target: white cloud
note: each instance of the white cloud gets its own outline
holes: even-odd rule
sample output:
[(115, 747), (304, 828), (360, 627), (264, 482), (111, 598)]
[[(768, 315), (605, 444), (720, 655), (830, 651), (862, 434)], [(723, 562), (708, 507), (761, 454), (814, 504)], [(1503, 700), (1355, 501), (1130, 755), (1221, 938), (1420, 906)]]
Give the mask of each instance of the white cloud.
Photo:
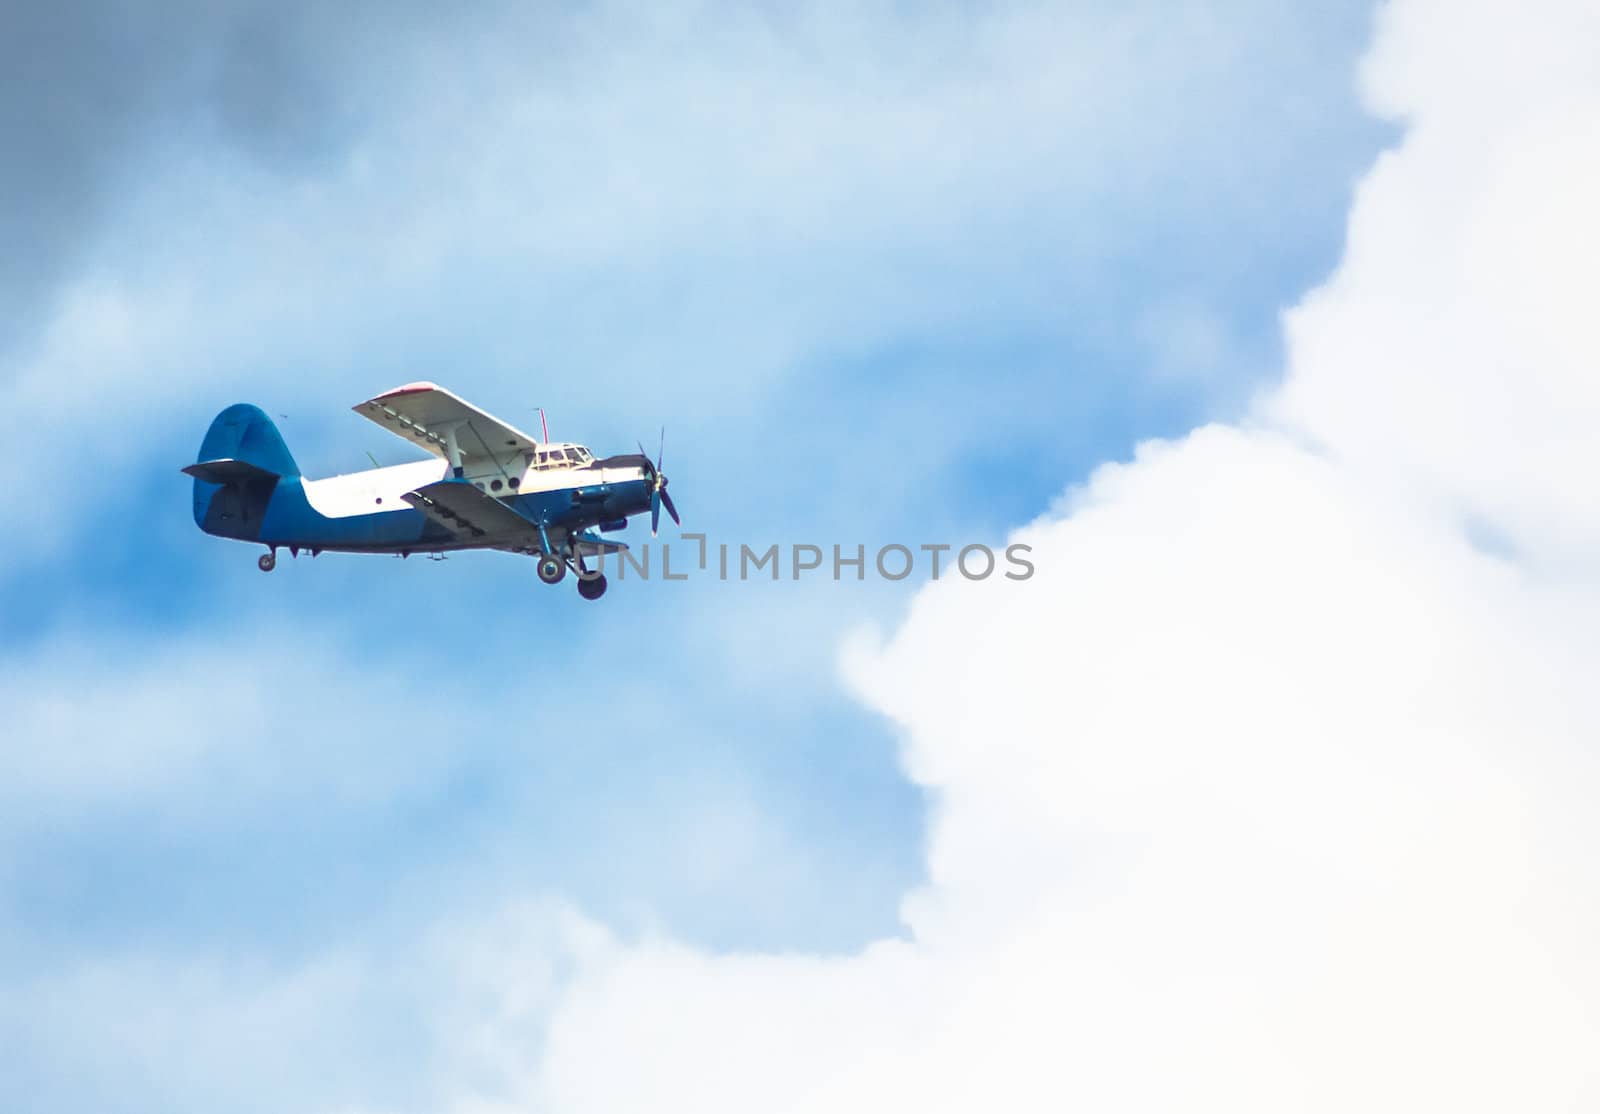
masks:
[[(926, 887), (906, 899), (907, 941), (884, 941), (853, 957), (710, 956), (655, 939), (590, 957), (556, 1010), (533, 1072), (506, 1086), (531, 1109), (627, 1109), (1578, 1110), (1600, 1101), (1592, 1070), (1600, 1045), (1600, 881), (1593, 866), (1600, 704), (1592, 682), (1597, 660), (1595, 369), (1600, 349), (1588, 304), (1597, 95), (1590, 70), (1565, 63), (1600, 55), (1600, 38), (1579, 4), (1519, 10), (1505, 42), (1485, 8), (1400, 3), (1388, 15), (1368, 78), (1413, 129), (1361, 189), (1344, 266), (1290, 316), (1290, 378), (1241, 428), (1210, 427), (1106, 469), (1020, 536), (1034, 545), (1039, 576), (1024, 585), (945, 583), (926, 589), (893, 639), (853, 647), (847, 671), (867, 700), (902, 726), (908, 772), (938, 794)], [(1463, 525), (1473, 514), (1507, 535), (1517, 557), (1481, 553)], [(1485, 63), (1506, 93), (1488, 111), (1471, 84)]]
[[(1504, 40), (1481, 11), (1403, 2), (1389, 10), (1368, 80), (1414, 129), (1362, 188), (1342, 269), (1290, 316), (1290, 378), (1239, 427), (1212, 426), (1103, 470), (1020, 536), (1034, 545), (1038, 577), (1024, 584), (944, 582), (925, 591), (892, 639), (861, 639), (846, 656), (850, 682), (903, 731), (906, 770), (937, 795), (925, 887), (905, 899), (906, 935), (847, 957), (707, 954), (654, 935), (628, 942), (567, 913), (527, 913), (444, 934), (419, 982), (438, 1023), (432, 1092), (395, 1103), (458, 1110), (1323, 1110), (1579, 1110), (1597, 1103), (1600, 888), (1592, 861), (1600, 708), (1592, 683), (1600, 592), (1593, 574), (1593, 375), (1600, 353), (1584, 296), (1595, 91), (1571, 59), (1600, 53), (1558, 3), (1522, 12)], [(1513, 557), (1480, 552), (1463, 526), (1475, 517), (1506, 535)], [(1471, 83), (1486, 59), (1512, 97), (1484, 99)], [(362, 992), (332, 984), (321, 1006)]]
[(1592, 293), (1600, 284), (1600, 217), (1591, 201), (1600, 189), (1600, 70), (1591, 65), (1600, 19), (1588, 4), (1551, 5), (1538, 19), (1510, 18), (1489, 6), (1416, 3), (1389, 8), (1383, 38), (1366, 71), (1376, 102), (1412, 121), (1405, 152), (1383, 160), (1365, 184), (1351, 224), (1347, 255), (1336, 276), (1292, 314), (1287, 325), (1294, 377), (1268, 411), (1327, 444), (1348, 464), (1411, 486), (1493, 524), (1539, 568), (1584, 576), (1600, 551), (1600, 487), (1588, 481), (1600, 463), (1600, 378), (1595, 372), (1600, 330)]

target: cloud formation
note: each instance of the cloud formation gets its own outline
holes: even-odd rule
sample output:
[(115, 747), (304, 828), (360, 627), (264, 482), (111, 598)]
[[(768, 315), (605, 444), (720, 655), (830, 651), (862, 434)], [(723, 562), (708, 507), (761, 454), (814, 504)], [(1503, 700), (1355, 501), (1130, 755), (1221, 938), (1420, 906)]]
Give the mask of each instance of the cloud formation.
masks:
[[(508, 1109), (838, 1110), (1575, 1110), (1597, 1102), (1600, 882), (1593, 863), (1600, 707), (1593, 684), (1600, 591), (1593, 565), (1597, 337), (1587, 301), (1600, 98), (1592, 66), (1600, 36), (1588, 4), (1553, 2), (1522, 10), (1509, 45), (1501, 12), (1422, 2), (1389, 9), (1366, 76), (1377, 105), (1407, 118), (1409, 134), (1362, 185), (1344, 264), (1288, 317), (1293, 353), (1285, 387), (1262, 398), (1247, 422), (1144, 446), (1131, 464), (1106, 467), (1020, 536), (1035, 546), (1039, 577), (1005, 591), (947, 582), (922, 591), (906, 623), (882, 646), (864, 640), (847, 655), (851, 683), (903, 731), (906, 770), (936, 797), (927, 886), (905, 900), (906, 939), (883, 941), (848, 959), (708, 955), (655, 939), (592, 953), (558, 1001), (535, 1069), (504, 1080)], [(1497, 95), (1478, 93), (1485, 56)]]
[(370, 75), (398, 71), (416, 32), (429, 26), (431, 5), (376, 5), (359, 0), (334, 12), (301, 0), (268, 4), (252, 0), (200, 3), (178, 0), (155, 14), (90, 0), (53, 3), (10, 3), (0, 15), (0, 194), (0, 244), (0, 349), (34, 338), (64, 280), (89, 257), (122, 193), (133, 187), (163, 153), (192, 142), (237, 153), (293, 176), (347, 144), (380, 98)]
[[(1124, 320), (1150, 292), (1222, 313), (1218, 337), (1258, 331), (1232, 294), (1271, 285), (1322, 240), (1371, 135), (1345, 111), (1342, 64), (1303, 64), (1327, 39), (1352, 40), (1349, 14), (1293, 20), (1254, 0), (1235, 0), (1214, 14), (1151, 3), (1077, 10), (1023, 3), (985, 7), (809, 4), (769, 10), (717, 4), (542, 6), (483, 4), (438, 20), (427, 6), (201, 4), (162, 27), (80, 16), (98, 35), (53, 28), (60, 15), (23, 15), (37, 42), (13, 49), (52, 59), (60, 96), (15, 77), (16, 144), (26, 157), (4, 163), (27, 251), (8, 255), (27, 342), (0, 350), (0, 374), (43, 435), (67, 429), (94, 442), (105, 464), (136, 464), (164, 436), (190, 443), (216, 408), (243, 397), (301, 413), (334, 413), (392, 383), (427, 376), (524, 416), (537, 404), (633, 435), (669, 415), (712, 438), (789, 404), (773, 392), (835, 365), (848, 369), (806, 390), (854, 394), (858, 362), (908, 345), (1060, 343), (1104, 351), (1120, 344)], [(1086, 376), (1063, 359), (995, 361), (1005, 394), (1056, 394)], [(965, 382), (917, 432), (939, 452), (960, 437), (960, 413), (984, 415), (985, 394)], [(60, 477), (31, 478), (41, 511), (29, 548), (70, 537)], [(29, 153), (35, 104), (79, 106), (47, 129), (57, 147)], [(1292, 218), (1296, 226), (1248, 237), (1240, 230)], [(58, 215), (50, 199), (79, 198)]]
[[(848, 957), (712, 954), (651, 931), (638, 938), (560, 909), (448, 914), (421, 948), (391, 923), (306, 962), (184, 956), (77, 963), (8, 985), (4, 1029), (30, 1036), (17, 1078), (81, 1107), (80, 1081), (157, 1077), (99, 1104), (364, 1110), (979, 1108), (1062, 1109), (1555, 1109), (1579, 1105), (1595, 989), (1591, 847), (1593, 586), (1552, 528), (1571, 507), (1519, 519), (1518, 507), (1568, 499), (1531, 478), (1466, 485), (1450, 463), (1473, 438), (1495, 438), (1514, 473), (1524, 441), (1564, 421), (1596, 356), (1579, 309), (1541, 253), (1565, 247), (1487, 222), (1486, 276), (1519, 252), (1537, 339), (1568, 372), (1525, 396), (1482, 340), (1503, 318), (1505, 290), (1481, 283), (1409, 314), (1475, 226), (1446, 200), (1483, 194), (1486, 150), (1517, 151), (1537, 123), (1548, 165), (1564, 169), (1587, 148), (1551, 105), (1592, 120), (1583, 74), (1551, 63), (1588, 29), (1550, 26), (1499, 77), (1506, 88), (1537, 91), (1487, 109), (1460, 69), (1500, 32), (1489, 15), (1413, 4), (1393, 8), (1370, 70), (1373, 89), (1413, 130), (1364, 187), (1342, 271), (1292, 316), (1290, 382), (1236, 427), (1213, 426), (1099, 473), (1024, 534), (1041, 572), (1026, 585), (931, 588), (886, 645), (865, 638), (849, 655), (850, 683), (903, 732), (905, 768), (935, 799), (926, 887), (906, 897), (903, 935)], [(1209, 28), (1201, 13), (1146, 58), (1154, 86), (1093, 64), (1148, 42), (1169, 5), (1091, 23), (1058, 73), (1061, 28), (1049, 9), (1025, 5), (993, 24), (936, 97), (916, 84), (965, 32), (936, 25), (892, 66), (870, 48), (903, 30), (893, 18), (830, 8), (802, 30), (822, 41), (812, 57), (756, 20), (721, 41), (683, 12), (621, 30), (608, 7), (550, 31), (580, 59), (618, 58), (576, 106), (483, 42), (482, 69), (435, 118), (359, 144), (304, 190), (263, 191), (261, 167), (206, 155), (146, 188), (123, 250), (192, 209), (206, 218), (139, 264), (69, 290), (22, 385), (38, 411), (64, 414), (91, 395), (107, 431), (138, 404), (172, 407), (200, 383), (241, 382), (324, 345), (339, 368), (316, 386), (345, 403), (370, 369), (349, 355), (389, 324), (406, 325), (384, 358), (442, 353), (490, 317), (549, 323), (607, 268), (639, 270), (551, 341), (594, 366), (637, 373), (652, 357), (631, 340), (680, 319), (679, 356), (725, 324), (703, 396), (743, 382), (739, 356), (770, 377), (816, 351), (816, 336), (881, 339), (943, 319), (997, 329), (1048, 318), (1093, 287), (1108, 246), (1049, 203), (1055, 187), (1091, 200), (1129, 180), (1134, 203), (1172, 197), (1188, 166), (1181, 128), (1156, 112), (1227, 69), (1164, 67)], [(15, 678), (38, 732), (73, 740), (161, 808), (163, 783), (220, 787), (301, 720), (271, 697), (309, 691), (317, 715), (363, 681), (323, 658), (240, 685), (222, 643), (157, 661), (81, 705), (51, 669)], [(251, 716), (250, 744), (209, 767), (203, 713), (178, 716), (174, 746), (119, 745), (104, 724), (201, 688)], [(75, 777), (60, 753), (20, 763), (28, 796), (59, 812), (107, 800), (112, 780)], [(1232, 351), (1201, 303), (1151, 316), (1153, 337), (1201, 335)], [(1067, 246), (1076, 252), (1058, 287), (1019, 282), (985, 314), (970, 305)], [(1503, 212), (1541, 211), (1568, 229), (1538, 170), (1512, 176)], [(1101, 104), (1130, 99), (1149, 132), (1097, 116), (1065, 74), (1099, 74)], [(696, 838), (734, 855), (748, 834), (721, 801)], [(565, 283), (559, 297), (522, 288), (469, 312), (486, 286), (533, 278)], [(484, 331), (502, 383), (521, 357), (505, 329)], [(465, 157), (440, 158), (466, 103), (498, 106), (458, 137)], [(458, 291), (439, 279), (466, 263), (497, 281)], [(1204, 205), (1192, 197), (1152, 227), (1183, 229)], [(752, 57), (731, 87), (696, 75)], [(249, 352), (251, 364), (218, 370), (217, 354)], [(954, 151), (934, 124), (960, 119)], [(693, 269), (676, 263), (721, 232)], [(1574, 475), (1593, 464), (1573, 439)]]

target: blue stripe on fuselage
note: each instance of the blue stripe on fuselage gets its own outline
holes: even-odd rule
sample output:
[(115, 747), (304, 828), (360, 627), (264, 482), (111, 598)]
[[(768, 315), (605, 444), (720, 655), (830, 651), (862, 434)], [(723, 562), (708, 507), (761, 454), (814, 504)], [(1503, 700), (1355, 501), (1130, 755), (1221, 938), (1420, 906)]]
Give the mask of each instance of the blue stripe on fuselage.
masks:
[[(299, 476), (279, 479), (268, 492), (253, 493), (195, 481), (195, 519), (209, 534), (277, 546), (360, 552), (385, 552), (469, 547), (480, 543), (459, 537), (410, 506), (348, 517), (326, 517), (310, 505)], [(649, 484), (644, 479), (523, 494), (500, 500), (535, 525), (576, 531), (649, 509)]]

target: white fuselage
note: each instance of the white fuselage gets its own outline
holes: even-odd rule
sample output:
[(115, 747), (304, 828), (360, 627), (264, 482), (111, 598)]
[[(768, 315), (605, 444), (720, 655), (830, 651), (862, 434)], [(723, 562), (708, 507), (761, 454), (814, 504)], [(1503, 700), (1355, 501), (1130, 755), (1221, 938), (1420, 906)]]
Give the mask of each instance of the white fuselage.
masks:
[[(309, 505), (325, 517), (338, 518), (412, 509), (401, 496), (449, 476), (450, 467), (444, 459), (430, 459), (301, 482)], [(529, 464), (519, 455), (513, 465), (501, 466), (486, 460), (470, 460), (462, 477), (491, 495), (502, 498), (596, 484), (638, 480), (646, 477), (643, 468), (632, 466), (602, 468)]]

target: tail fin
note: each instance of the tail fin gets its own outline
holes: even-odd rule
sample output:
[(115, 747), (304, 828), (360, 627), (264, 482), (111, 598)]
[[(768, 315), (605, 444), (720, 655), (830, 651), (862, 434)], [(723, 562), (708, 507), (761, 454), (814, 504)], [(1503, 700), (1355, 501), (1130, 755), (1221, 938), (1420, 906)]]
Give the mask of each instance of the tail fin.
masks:
[(194, 514), (197, 524), (209, 532), (232, 537), (247, 538), (256, 536), (267, 504), (280, 479), (300, 477), (299, 469), (272, 420), (258, 407), (248, 404), (236, 404), (221, 412), (212, 423), (202, 443), (197, 462), (182, 470), (194, 478)]
[[(212, 423), (201, 446), (197, 464), (185, 470), (201, 478), (199, 470), (233, 461), (250, 467), (254, 470), (280, 477), (300, 476), (299, 469), (274, 423), (260, 408), (249, 404), (236, 404), (221, 412)], [(224, 479), (213, 482), (228, 482)]]

